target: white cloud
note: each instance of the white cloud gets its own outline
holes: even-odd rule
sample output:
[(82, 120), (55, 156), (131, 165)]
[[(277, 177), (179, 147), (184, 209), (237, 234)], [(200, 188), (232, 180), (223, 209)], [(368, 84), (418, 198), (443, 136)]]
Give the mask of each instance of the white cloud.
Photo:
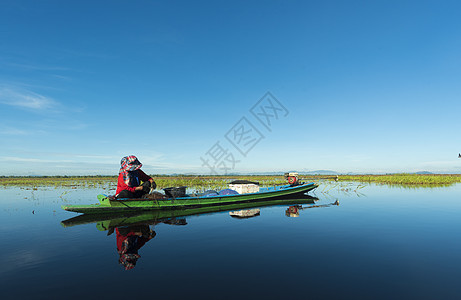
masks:
[(0, 128), (0, 135), (28, 135), (29, 133), (30, 132), (21, 129), (9, 127), (2, 127), (4, 128)]
[(8, 161), (13, 162), (25, 162), (44, 163), (67, 163), (74, 162), (71, 160), (56, 160), (44, 159), (32, 158), (18, 157), (4, 156), (6, 157), (2, 157), (2, 160), (8, 162)]
[(21, 89), (17, 89), (9, 87), (0, 87), (0, 104), (3, 104), (22, 108), (38, 110), (52, 109), (56, 109), (59, 105), (56, 101), (52, 99), (36, 93), (27, 90)]
[(18, 69), (29, 71), (69, 71), (70, 69), (65, 67), (55, 66), (45, 65), (31, 64), (11, 63), (5, 63), (6, 66)]

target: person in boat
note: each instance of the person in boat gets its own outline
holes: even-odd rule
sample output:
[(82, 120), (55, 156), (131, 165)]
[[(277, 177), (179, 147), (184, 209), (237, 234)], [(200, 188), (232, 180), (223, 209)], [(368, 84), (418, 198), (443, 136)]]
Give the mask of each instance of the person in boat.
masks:
[(116, 233), (117, 250), (119, 255), (119, 263), (127, 270), (131, 270), (136, 266), (137, 260), (141, 257), (138, 253), (139, 249), (143, 246), (149, 241), (156, 236), (155, 231), (151, 230), (148, 225), (137, 225), (139, 226), (118, 227), (115, 229)]
[[(121, 167), (119, 173), (116, 194), (116, 198), (140, 198), (145, 195), (148, 194), (151, 188), (155, 189), (156, 185), (155, 181), (141, 170), (142, 165), (139, 161), (136, 156), (132, 155), (121, 158)], [(141, 185), (141, 181), (143, 182)]]

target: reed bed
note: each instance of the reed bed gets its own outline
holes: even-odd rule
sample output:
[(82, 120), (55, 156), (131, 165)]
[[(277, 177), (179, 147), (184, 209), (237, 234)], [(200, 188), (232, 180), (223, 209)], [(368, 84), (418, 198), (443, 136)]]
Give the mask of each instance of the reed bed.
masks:
[[(413, 186), (420, 186), (449, 185), (461, 182), (461, 174), (427, 174), (422, 175), (416, 174), (389, 174), (385, 175), (321, 175), (300, 175), (300, 180), (307, 182), (313, 181), (326, 183), (331, 181), (358, 182), (390, 184)], [(32, 189), (36, 189), (40, 187), (62, 187), (71, 189), (90, 188), (95, 188), (114, 189), (117, 184), (117, 176), (45, 176), (41, 177), (15, 176), (4, 176), (0, 178), (0, 187), (18, 187)], [(286, 184), (287, 182), (283, 175), (264, 175), (220, 176), (194, 176), (180, 175), (176, 176), (160, 175), (151, 175), (156, 182), (159, 189), (174, 186), (186, 186), (201, 189), (209, 189), (225, 188), (229, 182), (237, 179), (244, 180), (255, 181), (259, 182), (261, 186), (269, 186)]]
[(413, 174), (402, 173), (398, 174), (374, 175), (339, 175), (336, 180), (339, 181), (352, 181), (374, 183), (390, 184), (405, 185), (425, 185), (429, 186), (438, 185), (450, 185), (461, 182), (461, 174)]
[[(117, 183), (117, 176), (49, 176), (39, 177), (5, 176), (0, 178), (0, 186), (5, 187), (20, 187), (29, 188), (52, 187), (85, 188), (100, 187), (116, 187)], [(183, 186), (205, 188), (214, 188), (225, 187), (230, 182), (237, 179), (255, 181), (259, 182), (262, 186), (277, 185), (286, 183), (284, 176), (253, 176), (249, 175), (245, 176), (177, 176), (155, 175), (151, 175), (157, 184), (157, 188), (162, 188), (174, 186)]]
[(35, 176), (31, 177), (27, 176), (5, 176), (0, 178), (0, 186), (5, 187), (18, 187), (31, 188), (35, 189), (41, 187), (66, 187), (70, 188), (85, 187), (85, 188), (106, 186), (112, 182), (116, 183), (117, 177), (113, 176), (45, 176), (41, 177)]

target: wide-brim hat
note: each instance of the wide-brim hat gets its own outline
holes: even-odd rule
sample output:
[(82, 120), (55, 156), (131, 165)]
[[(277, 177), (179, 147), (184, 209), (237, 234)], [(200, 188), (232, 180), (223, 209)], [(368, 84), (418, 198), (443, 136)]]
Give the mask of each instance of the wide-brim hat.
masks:
[(128, 172), (133, 171), (140, 169), (142, 166), (142, 165), (139, 161), (136, 156), (132, 155), (124, 157), (123, 157), (121, 161), (121, 169), (119, 170), (130, 171)]
[(129, 270), (133, 269), (136, 265), (137, 260), (141, 257), (140, 256), (139, 254), (122, 254), (119, 259), (119, 263), (122, 264), (125, 269), (125, 270)]

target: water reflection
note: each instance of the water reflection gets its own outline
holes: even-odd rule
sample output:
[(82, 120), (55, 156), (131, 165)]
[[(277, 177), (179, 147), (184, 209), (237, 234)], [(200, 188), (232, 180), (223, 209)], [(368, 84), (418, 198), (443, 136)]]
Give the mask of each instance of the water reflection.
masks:
[(322, 205), (315, 205), (319, 198), (307, 196), (300, 199), (282, 200), (254, 203), (248, 203), (233, 205), (201, 208), (182, 210), (158, 211), (149, 211), (134, 213), (126, 213), (95, 215), (82, 215), (62, 221), (62, 226), (67, 227), (92, 223), (96, 223), (96, 228), (100, 231), (107, 231), (107, 235), (109, 236), (115, 233), (116, 239), (117, 251), (119, 255), (119, 263), (127, 270), (133, 269), (141, 256), (139, 250), (155, 237), (157, 233), (152, 229), (159, 224), (164, 224), (182, 226), (187, 225), (186, 217), (191, 216), (200, 216), (218, 213), (225, 213), (233, 218), (242, 219), (247, 219), (260, 216), (262, 207), (279, 206), (287, 207), (286, 211), (286, 215), (293, 216), (299, 216), (299, 211), (309, 208), (316, 207), (325, 207), (333, 205), (338, 205), (338, 203), (333, 203)]
[(234, 211), (229, 212), (229, 215), (234, 218), (241, 219), (250, 218), (255, 217), (260, 215), (260, 209), (248, 209), (244, 210)]
[(289, 206), (285, 212), (285, 215), (289, 217), (299, 217), (299, 211), (311, 208), (327, 207), (332, 206), (339, 206), (339, 202), (337, 199), (335, 202), (327, 204), (317, 205), (306, 206), (304, 207), (300, 205), (295, 205)]
[(115, 228), (116, 235), (117, 249), (119, 256), (119, 263), (127, 270), (133, 269), (136, 264), (138, 259), (141, 257), (138, 252), (140, 248), (144, 246), (145, 244), (156, 236), (156, 233), (147, 225), (139, 225), (137, 226), (119, 227)]
[(119, 262), (126, 270), (130, 270), (134, 268), (138, 260), (141, 256), (137, 251), (157, 235), (153, 228), (157, 224), (162, 223), (172, 225), (187, 225), (186, 218), (171, 218), (169, 219), (154, 221), (153, 224), (142, 224), (126, 226), (111, 226), (105, 227), (104, 220), (96, 225), (99, 230), (104, 230), (107, 228), (108, 231), (107, 236), (112, 235), (115, 231), (116, 237), (117, 251), (119, 255)]

